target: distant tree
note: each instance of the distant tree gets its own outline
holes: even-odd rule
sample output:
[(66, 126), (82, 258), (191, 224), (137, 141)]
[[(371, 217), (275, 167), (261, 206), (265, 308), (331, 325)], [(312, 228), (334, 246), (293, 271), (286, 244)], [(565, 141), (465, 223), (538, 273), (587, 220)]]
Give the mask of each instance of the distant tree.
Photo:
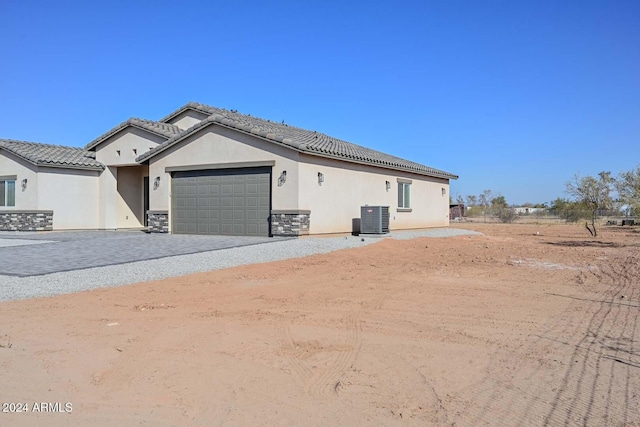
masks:
[(482, 192), (478, 197), (478, 201), (479, 205), (483, 208), (483, 214), (485, 222), (486, 222), (486, 218), (487, 210), (491, 204), (492, 195), (492, 191), (487, 189)]
[(464, 200), (462, 196), (460, 195), (458, 195), (456, 201), (456, 203), (460, 205), (464, 205)]
[(508, 204), (504, 196), (500, 195), (500, 196), (495, 197), (490, 200), (492, 208), (496, 209), (507, 208)]
[(601, 209), (608, 209), (612, 205), (611, 192), (613, 184), (613, 180), (610, 172), (603, 172), (598, 173), (598, 178), (587, 176), (582, 178), (577, 175), (570, 181), (566, 184), (567, 192), (576, 199), (576, 201), (588, 207), (591, 214), (591, 228), (586, 221), (585, 226), (593, 237), (597, 237), (597, 232), (595, 222), (598, 210)]
[(465, 198), (467, 199), (467, 204), (469, 207), (473, 207), (477, 206), (477, 196), (473, 195), (469, 195)]
[(572, 202), (568, 199), (558, 197), (554, 200), (550, 202), (549, 208), (554, 214), (559, 215), (561, 211), (567, 208)]
[(640, 212), (640, 165), (634, 170), (621, 173), (615, 180), (615, 187), (619, 196), (620, 202), (627, 205), (627, 209), (636, 213)]
[(590, 210), (588, 206), (581, 202), (573, 201), (563, 198), (558, 198), (549, 203), (549, 208), (548, 208), (552, 215), (556, 215), (567, 221), (576, 222), (582, 219), (587, 219), (591, 217)]

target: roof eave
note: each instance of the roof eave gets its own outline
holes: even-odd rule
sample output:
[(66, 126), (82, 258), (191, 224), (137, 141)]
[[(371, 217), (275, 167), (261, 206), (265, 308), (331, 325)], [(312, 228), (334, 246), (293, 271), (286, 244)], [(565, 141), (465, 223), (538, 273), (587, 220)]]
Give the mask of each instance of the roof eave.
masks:
[(297, 148), (283, 142), (225, 124), (221, 122), (213, 120), (209, 120), (204, 124), (197, 124), (170, 144), (162, 148), (151, 154), (147, 152), (136, 158), (136, 162), (141, 163), (147, 162), (152, 158), (179, 143), (191, 135), (212, 125), (216, 125), (261, 139), (289, 149), (297, 152), (315, 156), (334, 159), (349, 163), (353, 163), (383, 168), (386, 169), (413, 173), (421, 175), (444, 179), (458, 179), (457, 175), (445, 173), (443, 174), (435, 173), (431, 173), (409, 168), (396, 167), (392, 165), (387, 165), (379, 163), (362, 161), (355, 159), (349, 159), (327, 153), (319, 153), (314, 151)]
[(196, 103), (190, 102), (181, 107), (177, 110), (171, 113), (158, 121), (158, 122), (162, 123), (166, 123), (176, 117), (188, 110), (191, 110), (205, 114), (210, 115), (210, 112), (196, 106)]
[(5, 146), (0, 145), (0, 149), (3, 149), (21, 159), (35, 166), (37, 166), (37, 162), (24, 156)]
[(430, 177), (445, 179), (458, 179), (457, 175), (446, 173), (441, 174), (437, 173), (432, 173), (415, 169), (399, 167), (382, 163), (369, 162), (361, 160), (342, 157), (326, 153), (320, 153), (312, 151), (302, 150), (297, 150), (292, 147), (288, 147), (305, 154), (320, 157), (333, 159), (349, 163), (353, 163), (381, 168), (390, 170), (407, 172)]
[(145, 131), (149, 133), (163, 138), (167, 140), (171, 139), (164, 135), (141, 126), (134, 123), (129, 122), (129, 119), (96, 139), (84, 147), (85, 150), (91, 150), (95, 148), (99, 145), (115, 135), (129, 127), (136, 128)]
[(45, 167), (65, 169), (77, 169), (82, 170), (103, 171), (105, 168), (105, 166), (101, 166), (95, 165), (97, 166), (83, 165), (74, 165), (54, 163), (42, 162), (38, 162), (36, 165), (39, 167)]

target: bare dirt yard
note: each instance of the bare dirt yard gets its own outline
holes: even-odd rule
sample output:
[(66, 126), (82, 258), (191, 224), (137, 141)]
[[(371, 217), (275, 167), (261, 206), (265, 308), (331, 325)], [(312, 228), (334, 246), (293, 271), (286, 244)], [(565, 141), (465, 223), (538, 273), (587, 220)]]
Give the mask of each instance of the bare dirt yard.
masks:
[[(627, 227), (604, 228), (596, 240), (578, 225), (461, 225), (485, 234), (481, 235), (405, 240), (385, 239), (365, 247), (292, 260), (229, 269), (152, 282), (48, 298), (0, 303), (0, 386), (0, 426), (177, 426), (245, 425), (588, 426), (640, 426), (640, 233)], [(24, 404), (30, 412), (16, 413), (17, 404)]]

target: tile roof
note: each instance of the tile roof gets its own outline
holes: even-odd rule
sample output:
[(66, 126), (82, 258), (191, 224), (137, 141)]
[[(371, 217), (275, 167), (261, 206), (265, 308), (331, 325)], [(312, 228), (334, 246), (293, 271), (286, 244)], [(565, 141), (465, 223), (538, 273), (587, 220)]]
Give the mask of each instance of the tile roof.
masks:
[(184, 111), (190, 109), (207, 114), (208, 118), (186, 130), (174, 136), (138, 157), (136, 161), (143, 162), (179, 142), (199, 129), (211, 124), (215, 124), (261, 137), (271, 141), (308, 154), (338, 159), (350, 162), (366, 164), (425, 175), (449, 179), (458, 179), (456, 175), (351, 143), (320, 133), (239, 113), (233, 110), (227, 110), (193, 102), (185, 105), (162, 120), (169, 120)]
[(149, 120), (137, 118), (131, 118), (115, 127), (86, 145), (85, 149), (90, 150), (94, 148), (102, 142), (124, 129), (128, 127), (133, 127), (145, 130), (156, 135), (169, 139), (182, 133), (183, 131), (178, 127), (167, 123), (157, 122)]
[(81, 148), (70, 147), (6, 139), (0, 139), (0, 149), (4, 149), (25, 160), (35, 165), (66, 168), (71, 169), (82, 169), (103, 170), (105, 165), (95, 160), (95, 153), (87, 151)]

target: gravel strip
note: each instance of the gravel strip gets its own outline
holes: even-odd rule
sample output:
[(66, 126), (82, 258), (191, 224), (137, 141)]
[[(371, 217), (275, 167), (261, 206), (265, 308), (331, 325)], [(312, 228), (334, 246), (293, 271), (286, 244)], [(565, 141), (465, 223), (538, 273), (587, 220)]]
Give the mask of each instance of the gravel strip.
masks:
[(209, 271), (251, 264), (298, 258), (316, 254), (321, 254), (343, 249), (365, 246), (377, 242), (386, 237), (404, 240), (420, 237), (447, 237), (463, 235), (482, 234), (472, 231), (449, 228), (438, 229), (397, 231), (385, 236), (363, 236), (332, 237), (328, 238), (316, 237), (282, 241), (275, 241), (263, 244), (212, 251), (116, 265), (27, 277), (0, 276), (0, 301), (16, 300), (39, 297), (46, 297), (106, 287), (111, 287), (184, 275), (192, 273)]
[(7, 247), (20, 246), (37, 244), (52, 243), (55, 241), (39, 240), (17, 239), (11, 238), (13, 239), (0, 238), (0, 247)]

